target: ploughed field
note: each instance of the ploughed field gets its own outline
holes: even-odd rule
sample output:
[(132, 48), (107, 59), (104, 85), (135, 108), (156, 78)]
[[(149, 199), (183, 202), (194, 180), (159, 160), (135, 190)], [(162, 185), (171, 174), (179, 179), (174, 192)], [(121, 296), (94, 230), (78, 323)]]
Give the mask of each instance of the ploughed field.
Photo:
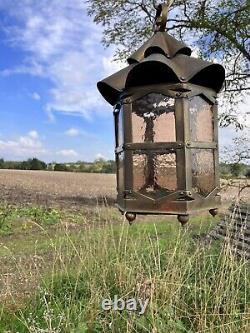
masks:
[[(7, 170), (0, 170), (0, 201), (17, 204), (32, 204), (46, 206), (60, 207), (65, 208), (78, 209), (84, 206), (104, 204), (113, 205), (116, 197), (116, 178), (114, 174), (102, 174), (80, 173), (61, 172), (39, 171)], [(222, 187), (221, 193), (223, 203), (230, 202), (236, 198), (240, 187), (246, 184), (246, 180), (234, 181), (232, 187), (229, 183), (228, 186), (223, 180), (221, 181)], [(250, 188), (246, 188), (241, 194), (242, 199), (249, 202), (250, 194)]]
[(116, 184), (115, 175), (111, 174), (98, 174), (61, 172), (39, 171), (7, 170), (0, 170), (0, 200), (11, 203), (34, 204), (38, 205), (55, 206), (67, 208), (78, 208), (83, 205), (94, 205), (105, 202), (110, 205), (114, 203), (116, 194)]

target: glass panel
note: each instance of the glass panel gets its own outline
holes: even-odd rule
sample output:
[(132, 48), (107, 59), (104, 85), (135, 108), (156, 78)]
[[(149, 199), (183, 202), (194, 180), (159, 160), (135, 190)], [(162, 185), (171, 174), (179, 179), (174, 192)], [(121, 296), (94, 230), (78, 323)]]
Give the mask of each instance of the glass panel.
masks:
[(121, 108), (119, 112), (118, 119), (118, 146), (120, 146), (124, 144), (124, 134), (123, 117), (123, 108)]
[(123, 152), (119, 154), (117, 160), (117, 187), (119, 192), (122, 192), (124, 189), (124, 154)]
[(191, 149), (192, 161), (192, 185), (194, 190), (200, 194), (205, 196), (212, 192), (215, 187), (215, 176), (214, 157), (214, 153), (212, 149)]
[(176, 101), (172, 98), (168, 97), (161, 94), (151, 93), (133, 102), (132, 121), (132, 143), (155, 142), (172, 142), (176, 141), (175, 120), (174, 105)]
[(160, 191), (165, 195), (167, 192), (176, 190), (177, 186), (176, 163), (176, 153), (166, 154), (159, 154), (153, 153), (151, 154), (133, 154), (133, 172), (134, 190), (142, 192), (145, 194), (154, 194)]
[(156, 179), (157, 183), (159, 186), (167, 189), (173, 191), (177, 189), (177, 184), (176, 163), (176, 156), (175, 152), (170, 154), (165, 154), (157, 155), (155, 156), (156, 174)]
[(133, 187), (135, 191), (139, 191), (145, 184), (148, 170), (147, 169), (147, 155), (145, 154), (133, 154)]
[(196, 96), (191, 100), (190, 105), (190, 129), (191, 141), (195, 141), (212, 142), (213, 140), (214, 134), (213, 136), (214, 127), (213, 118), (212, 105), (208, 104), (205, 100), (198, 96)]

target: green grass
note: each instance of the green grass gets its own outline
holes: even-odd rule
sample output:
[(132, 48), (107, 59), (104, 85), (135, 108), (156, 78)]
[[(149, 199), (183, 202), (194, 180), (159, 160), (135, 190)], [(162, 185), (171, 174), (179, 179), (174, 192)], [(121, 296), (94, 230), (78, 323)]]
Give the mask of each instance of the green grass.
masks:
[[(194, 236), (206, 233), (217, 221), (205, 215), (192, 218), (187, 228), (182, 228), (175, 219), (169, 219), (165, 217), (153, 217), (141, 218), (136, 224), (129, 226), (113, 208), (97, 208), (92, 214), (88, 214), (88, 222), (85, 214), (76, 215), (76, 225), (80, 227), (72, 230), (61, 225), (64, 219), (74, 222), (72, 213), (57, 211), (57, 220), (47, 224), (47, 213), (40, 214), (36, 221), (43, 229), (30, 230), (24, 235), (30, 237), (29, 245), (20, 244), (9, 252), (5, 252), (5, 256), (16, 257), (38, 253), (41, 257), (49, 251), (50, 255), (46, 270), (41, 273), (38, 288), (30, 296), (10, 305), (3, 305), (0, 311), (0, 332), (27, 333), (84, 333), (97, 332), (128, 333), (136, 332), (140, 333), (223, 332), (248, 332), (250, 325), (250, 276), (249, 265), (245, 260), (235, 258), (228, 244), (215, 243), (210, 247), (204, 247), (196, 241)], [(150, 297), (149, 305), (144, 315), (127, 311), (119, 312), (102, 310), (101, 303), (104, 298), (113, 299), (114, 295), (127, 299), (132, 297), (144, 299)], [(22, 243), (22, 230), (14, 227), (15, 223), (10, 222), (12, 234), (3, 236), (1, 242), (9, 243), (4, 248), (9, 248), (11, 239), (18, 239), (15, 243)], [(33, 208), (29, 208), (23, 216), (34, 219)], [(13, 216), (20, 215), (18, 207)], [(26, 271), (27, 278), (31, 272)], [(36, 248), (39, 241), (40, 247)]]

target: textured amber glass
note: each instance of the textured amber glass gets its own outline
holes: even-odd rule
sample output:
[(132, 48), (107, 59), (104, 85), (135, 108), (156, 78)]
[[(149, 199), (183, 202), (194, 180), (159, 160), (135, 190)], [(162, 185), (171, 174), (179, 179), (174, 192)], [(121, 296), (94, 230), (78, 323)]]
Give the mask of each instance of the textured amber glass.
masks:
[(212, 149), (192, 149), (192, 183), (193, 189), (201, 195), (205, 196), (212, 192), (215, 187), (215, 170), (214, 157), (214, 153)]
[(133, 154), (133, 186), (135, 191), (144, 191), (149, 194), (155, 192), (159, 190), (172, 191), (176, 190), (177, 186), (176, 163), (176, 156), (174, 152), (170, 154)]
[(156, 178), (157, 183), (159, 186), (171, 191), (172, 191), (176, 190), (177, 186), (176, 162), (176, 156), (175, 152), (170, 154), (163, 154), (155, 155)]
[(132, 117), (132, 143), (155, 142), (172, 142), (176, 141), (175, 118), (174, 99), (168, 97), (161, 94), (151, 93), (133, 102)]
[(196, 95), (190, 102), (190, 129), (191, 141), (213, 142), (214, 125), (213, 118), (212, 106), (208, 103), (202, 98)]
[(147, 167), (147, 155), (145, 154), (134, 154), (133, 157), (133, 188), (135, 191), (139, 191), (146, 183), (147, 173), (148, 172)]

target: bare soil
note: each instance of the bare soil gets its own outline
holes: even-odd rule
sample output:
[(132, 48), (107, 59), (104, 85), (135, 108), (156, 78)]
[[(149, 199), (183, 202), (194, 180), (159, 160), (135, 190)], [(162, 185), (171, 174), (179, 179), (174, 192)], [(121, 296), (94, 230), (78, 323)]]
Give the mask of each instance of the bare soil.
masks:
[(61, 172), (37, 171), (9, 170), (0, 170), (0, 201), (5, 201), (11, 203), (31, 204), (51, 206), (57, 206), (65, 208), (78, 208), (84, 205), (95, 205), (99, 203), (113, 204), (115, 202), (116, 190), (116, 184), (115, 175), (111, 174), (93, 174)]

